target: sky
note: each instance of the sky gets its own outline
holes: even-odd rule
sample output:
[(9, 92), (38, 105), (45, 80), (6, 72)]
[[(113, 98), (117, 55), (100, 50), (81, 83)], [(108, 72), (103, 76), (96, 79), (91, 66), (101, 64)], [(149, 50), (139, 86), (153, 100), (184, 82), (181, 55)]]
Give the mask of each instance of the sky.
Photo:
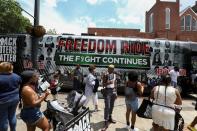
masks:
[[(82, 33), (87, 33), (87, 27), (106, 28), (126, 28), (139, 29), (143, 32), (145, 29), (145, 12), (147, 11), (155, 4), (156, 0), (40, 0), (40, 25), (44, 26), (47, 30), (51, 29), (55, 29), (58, 34), (65, 33), (70, 33), (79, 35)], [(15, 0), (19, 2), (22, 8), (34, 16), (34, 0)], [(184, 9), (189, 6), (193, 6), (195, 4), (195, 0), (180, 0), (180, 11)], [(23, 13), (24, 16), (30, 19), (31, 23), (33, 23), (33, 18), (24, 12)], [(163, 1), (176, 1), (174, 0), (160, 0)]]

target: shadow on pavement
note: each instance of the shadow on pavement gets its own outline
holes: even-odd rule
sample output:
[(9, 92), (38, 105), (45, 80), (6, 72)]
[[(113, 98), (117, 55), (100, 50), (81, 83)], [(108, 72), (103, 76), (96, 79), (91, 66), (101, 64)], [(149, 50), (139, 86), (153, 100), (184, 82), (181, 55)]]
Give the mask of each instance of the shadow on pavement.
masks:
[(115, 131), (128, 131), (128, 129), (124, 128), (116, 128)]
[(94, 131), (97, 131), (103, 128), (104, 124), (104, 121), (101, 121), (97, 123), (91, 123), (91, 129), (92, 127)]

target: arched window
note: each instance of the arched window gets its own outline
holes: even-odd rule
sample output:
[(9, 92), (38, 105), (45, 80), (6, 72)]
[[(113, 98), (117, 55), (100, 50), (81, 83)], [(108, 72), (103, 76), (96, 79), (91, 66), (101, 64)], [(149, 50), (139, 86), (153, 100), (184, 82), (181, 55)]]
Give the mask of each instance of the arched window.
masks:
[(181, 31), (184, 31), (185, 29), (185, 17), (183, 17), (185, 16), (181, 17)]
[(165, 11), (165, 27), (166, 29), (170, 29), (170, 8), (166, 8)]
[(194, 17), (192, 20), (192, 29), (193, 31), (197, 31), (197, 21)]
[(191, 17), (192, 19), (191, 15), (186, 15), (185, 18), (185, 30), (187, 31), (191, 31)]
[(154, 14), (152, 12), (151, 15), (149, 17), (149, 32), (153, 32), (153, 21), (154, 19), (153, 18)]

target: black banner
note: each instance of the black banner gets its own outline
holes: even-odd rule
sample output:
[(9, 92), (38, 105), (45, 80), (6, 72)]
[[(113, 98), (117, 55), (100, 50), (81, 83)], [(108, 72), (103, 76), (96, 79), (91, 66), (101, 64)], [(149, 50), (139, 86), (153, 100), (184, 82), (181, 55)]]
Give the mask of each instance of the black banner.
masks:
[(67, 123), (65, 127), (65, 131), (91, 131), (90, 122), (90, 117), (89, 108), (87, 108), (87, 109), (78, 115), (73, 119)]

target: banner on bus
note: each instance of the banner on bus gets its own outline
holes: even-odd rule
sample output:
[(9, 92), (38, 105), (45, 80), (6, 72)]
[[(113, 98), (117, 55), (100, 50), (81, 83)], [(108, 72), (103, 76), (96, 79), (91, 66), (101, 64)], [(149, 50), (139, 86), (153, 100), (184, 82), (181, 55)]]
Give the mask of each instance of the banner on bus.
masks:
[(8, 37), (0, 37), (0, 61), (16, 62), (17, 45), (17, 37), (10, 37), (6, 36)]
[(148, 56), (132, 55), (113, 55), (95, 54), (89, 54), (75, 53), (66, 52), (62, 53), (56, 53), (55, 55), (55, 59), (56, 65), (76, 65), (74, 64), (87, 65), (94, 64), (97, 66), (99, 66), (104, 67), (110, 65), (108, 64), (113, 64), (116, 66), (114, 67), (129, 68), (141, 68), (146, 69), (150, 68), (150, 59)]

